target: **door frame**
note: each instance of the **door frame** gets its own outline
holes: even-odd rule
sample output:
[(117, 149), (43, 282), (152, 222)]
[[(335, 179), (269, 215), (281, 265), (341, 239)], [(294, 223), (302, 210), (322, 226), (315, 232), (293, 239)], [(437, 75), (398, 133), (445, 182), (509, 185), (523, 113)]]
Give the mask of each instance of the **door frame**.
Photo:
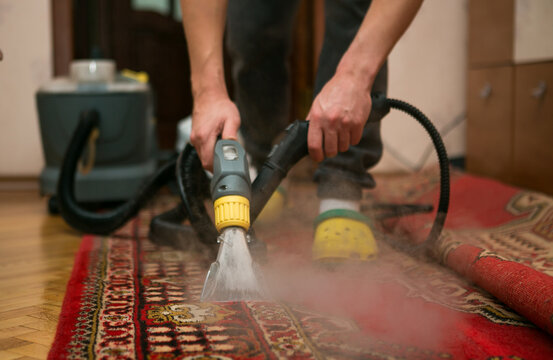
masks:
[(52, 30), (53, 52), (53, 76), (63, 76), (69, 74), (69, 66), (73, 58), (73, 7), (72, 0), (50, 0), (51, 8)]

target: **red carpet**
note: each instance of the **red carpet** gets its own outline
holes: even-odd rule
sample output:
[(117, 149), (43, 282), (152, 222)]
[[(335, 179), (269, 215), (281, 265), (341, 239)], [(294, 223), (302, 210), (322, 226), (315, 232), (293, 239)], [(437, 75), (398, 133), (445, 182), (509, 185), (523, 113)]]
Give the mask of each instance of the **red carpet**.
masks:
[[(380, 255), (374, 263), (360, 267), (353, 266), (331, 272), (311, 266), (309, 259), (315, 205), (313, 188), (298, 184), (289, 189), (290, 211), (274, 226), (258, 227), (258, 235), (268, 243), (268, 262), (264, 265), (265, 285), (278, 301), (226, 303), (202, 303), (198, 301), (209, 261), (202, 256), (152, 244), (146, 237), (150, 213), (146, 212), (111, 238), (84, 236), (69, 284), (56, 336), (49, 359), (79, 358), (200, 359), (254, 358), (417, 359), (553, 359), (553, 338), (541, 329), (551, 331), (553, 310), (553, 199), (542, 194), (523, 191), (491, 181), (457, 174), (452, 181), (451, 210), (439, 251), (443, 263), (417, 259), (380, 241)], [(407, 177), (378, 179), (378, 189), (370, 195), (387, 202), (426, 202), (436, 200), (435, 180), (428, 172)], [(390, 223), (376, 225), (377, 237), (403, 238), (405, 234), (424, 233), (432, 216), (415, 215)]]

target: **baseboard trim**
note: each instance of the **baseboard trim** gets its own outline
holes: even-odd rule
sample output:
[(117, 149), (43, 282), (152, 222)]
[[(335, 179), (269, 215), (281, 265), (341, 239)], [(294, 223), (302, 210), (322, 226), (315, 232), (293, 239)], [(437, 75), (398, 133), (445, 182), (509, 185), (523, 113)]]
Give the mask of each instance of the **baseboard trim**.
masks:
[(0, 191), (39, 191), (39, 178), (32, 176), (0, 176)]

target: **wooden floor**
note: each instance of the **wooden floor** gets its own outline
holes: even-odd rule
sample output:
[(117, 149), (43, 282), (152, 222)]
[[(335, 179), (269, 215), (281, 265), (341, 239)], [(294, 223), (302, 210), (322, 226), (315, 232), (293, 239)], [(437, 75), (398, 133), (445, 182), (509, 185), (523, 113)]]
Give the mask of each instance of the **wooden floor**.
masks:
[(66, 225), (60, 217), (47, 215), (46, 200), (39, 197), (37, 191), (0, 191), (0, 359), (46, 359), (55, 334), (57, 322), (76, 251), (78, 250), (81, 236)]

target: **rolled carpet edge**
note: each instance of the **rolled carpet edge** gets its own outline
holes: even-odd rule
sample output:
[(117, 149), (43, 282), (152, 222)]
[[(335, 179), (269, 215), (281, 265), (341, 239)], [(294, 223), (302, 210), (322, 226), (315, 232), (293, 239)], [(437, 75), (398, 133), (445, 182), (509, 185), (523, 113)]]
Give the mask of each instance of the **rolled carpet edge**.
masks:
[(461, 244), (455, 247), (450, 247), (444, 257), (444, 262), (448, 267), (490, 293), (498, 299), (540, 328), (553, 335), (553, 277), (520, 263), (506, 259), (485, 249), (471, 245)]

